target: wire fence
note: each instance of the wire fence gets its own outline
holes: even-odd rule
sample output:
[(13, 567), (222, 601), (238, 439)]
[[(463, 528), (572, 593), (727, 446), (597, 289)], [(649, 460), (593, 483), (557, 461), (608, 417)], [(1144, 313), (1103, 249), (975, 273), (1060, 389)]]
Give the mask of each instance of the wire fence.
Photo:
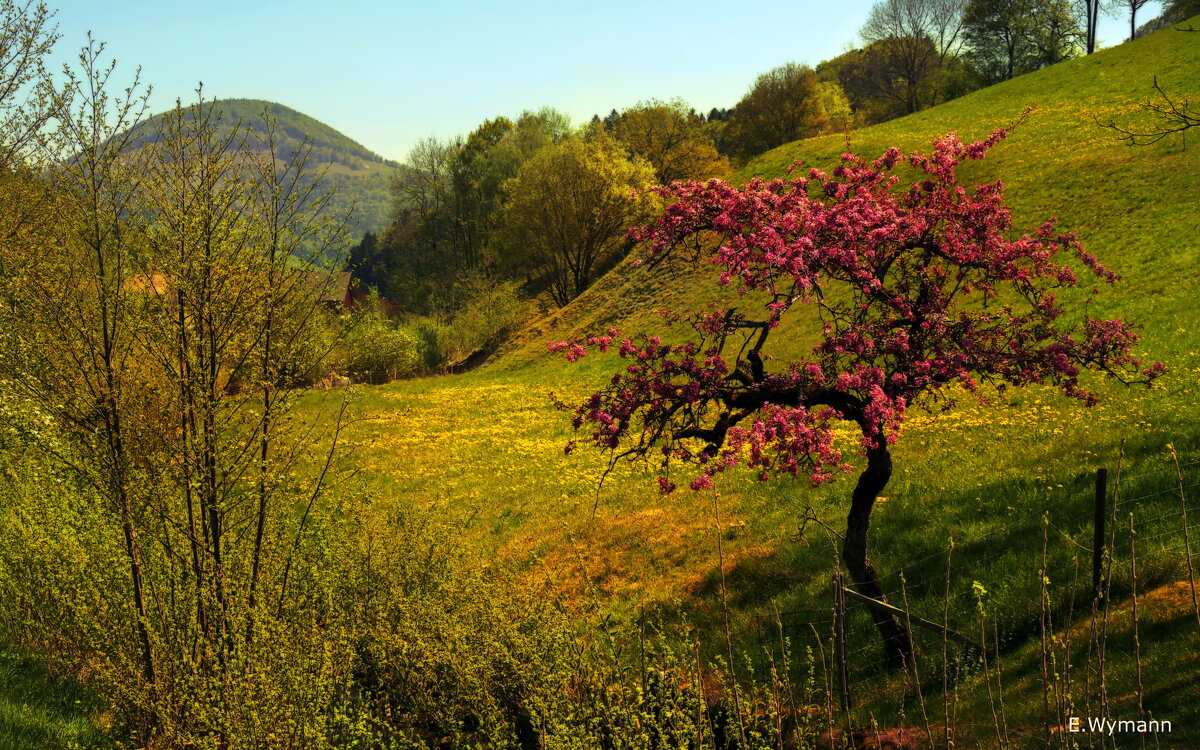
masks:
[[(922, 668), (915, 653), (922, 653), (926, 680), (940, 675), (944, 685), (966, 673), (985, 676), (991, 700), (992, 678), (988, 659), (999, 660), (1005, 644), (1040, 640), (1047, 730), (1043, 745), (1056, 746), (1050, 727), (1062, 729), (1070, 711), (1107, 701), (1104, 670), (1105, 645), (1095, 625), (1102, 609), (1106, 625), (1113, 591), (1145, 598), (1148, 586), (1163, 583), (1144, 572), (1151, 568), (1177, 582), (1184, 567), (1193, 592), (1187, 611), (1176, 616), (1194, 616), (1200, 629), (1192, 554), (1200, 554), (1200, 459), (1185, 463), (1097, 479), (1095, 498), (1087, 513), (1078, 513), (1078, 488), (1063, 488), (1048, 499), (1062, 501), (1054, 515), (1045, 514), (1037, 559), (1029, 559), (1029, 545), (1023, 551), (1001, 548), (981, 555), (953, 549), (950, 545), (877, 574), (888, 602), (906, 618), (923, 620), (921, 629), (904, 622), (914, 641), (923, 644), (899, 666), (904, 675)], [(753, 626), (759, 638), (759, 654), (746, 666), (761, 673), (784, 664), (794, 671), (812, 667), (814, 653), (824, 666), (827, 686), (845, 680), (845, 696), (856, 694), (856, 687), (896, 676), (897, 663), (875, 628), (877, 607), (837, 596), (831, 584), (829, 592), (804, 607), (757, 615)], [(1004, 568), (1007, 600), (1024, 602), (1021, 611), (983, 613), (991, 571)], [(1070, 649), (1079, 646), (1079, 620), (1091, 616), (1085, 661), (1073, 665)], [(842, 706), (849, 727), (855, 710), (859, 716), (874, 715), (879, 706)], [(901, 714), (912, 697), (907, 677), (899, 697)], [(1133, 691), (1142, 706), (1141, 671)], [(952, 716), (942, 716), (943, 732), (948, 734)], [(978, 604), (976, 620), (963, 614), (975, 611), (963, 602)], [(977, 644), (973, 648), (953, 639), (952, 635)], [(1148, 640), (1139, 647), (1148, 651), (1157, 646)], [(1138, 617), (1134, 614), (1132, 626), (1137, 633)], [(1053, 671), (1046, 664), (1060, 658)], [(950, 632), (935, 632), (938, 625)]]

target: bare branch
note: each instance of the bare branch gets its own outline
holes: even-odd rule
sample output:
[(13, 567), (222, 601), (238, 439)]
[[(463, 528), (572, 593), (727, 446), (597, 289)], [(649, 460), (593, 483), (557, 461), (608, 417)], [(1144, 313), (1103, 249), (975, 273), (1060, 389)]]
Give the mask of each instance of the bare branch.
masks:
[(1139, 105), (1141, 110), (1149, 114), (1151, 121), (1143, 128), (1121, 125), (1114, 120), (1110, 120), (1106, 123), (1100, 122), (1098, 118), (1093, 118), (1097, 125), (1114, 131), (1119, 134), (1119, 138), (1128, 145), (1144, 146), (1153, 144), (1174, 133), (1182, 133), (1193, 127), (1200, 126), (1200, 113), (1186, 97), (1175, 101), (1162, 87), (1154, 77), (1153, 88), (1158, 93), (1160, 100), (1150, 100)]

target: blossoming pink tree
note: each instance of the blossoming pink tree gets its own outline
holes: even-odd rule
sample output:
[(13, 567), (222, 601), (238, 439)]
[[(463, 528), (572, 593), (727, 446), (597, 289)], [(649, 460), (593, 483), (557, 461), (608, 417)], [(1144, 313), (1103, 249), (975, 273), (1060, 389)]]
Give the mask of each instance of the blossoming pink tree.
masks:
[[(1077, 269), (1108, 283), (1117, 279), (1070, 234), (1057, 231), (1052, 218), (1028, 234), (1014, 236), (1000, 181), (968, 188), (956, 184), (956, 168), (967, 159), (981, 159), (1007, 132), (999, 129), (985, 140), (965, 145), (953, 134), (934, 140), (932, 155), (904, 155), (894, 147), (872, 162), (845, 153), (831, 176), (814, 169), (801, 179), (754, 180), (739, 190), (719, 180), (659, 188), (672, 203), (652, 225), (630, 231), (647, 249), (652, 263), (688, 247), (715, 264), (720, 284), (735, 288), (745, 313), (733, 307), (692, 314), (663, 313), (669, 322), (691, 326), (687, 342), (670, 344), (655, 336), (625, 338), (613, 328), (585, 343), (602, 351), (614, 348), (625, 363), (606, 387), (573, 409), (575, 429), (590, 429), (589, 439), (613, 457), (661, 461), (663, 492), (675, 490), (668, 473), (673, 461), (697, 464), (690, 488), (707, 489), (717, 474), (745, 462), (764, 480), (771, 474), (805, 475), (819, 484), (850, 468), (835, 445), (833, 427), (840, 420), (857, 425), (866, 462), (851, 495), (842, 556), (858, 591), (883, 600), (879, 579), (867, 558), (871, 509), (892, 475), (891, 447), (910, 408), (953, 398), (956, 389), (975, 393), (982, 383), (1001, 388), (1045, 382), (1091, 406), (1097, 399), (1079, 380), (1082, 370), (1096, 370), (1126, 382), (1148, 383), (1163, 370), (1161, 363), (1142, 368), (1129, 350), (1138, 338), (1126, 321), (1066, 316), (1054, 290), (1078, 285)], [(820, 328), (817, 343), (803, 360), (780, 361), (765, 354), (770, 339), (796, 335), (785, 316), (794, 305), (815, 305)], [(910, 647), (909, 633), (894, 616), (873, 614), (890, 656), (900, 660)], [(585, 345), (575, 341), (550, 344), (573, 361), (586, 354)], [(919, 179), (903, 188), (893, 170), (907, 163)]]

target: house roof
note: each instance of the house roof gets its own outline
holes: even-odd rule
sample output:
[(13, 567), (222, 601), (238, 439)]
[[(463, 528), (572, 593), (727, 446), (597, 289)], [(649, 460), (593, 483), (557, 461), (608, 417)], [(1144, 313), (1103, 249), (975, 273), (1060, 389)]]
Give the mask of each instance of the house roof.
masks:
[(317, 271), (308, 273), (308, 283), (311, 289), (317, 292), (319, 301), (328, 302), (343, 303), (347, 300), (352, 280), (350, 272), (333, 272)]

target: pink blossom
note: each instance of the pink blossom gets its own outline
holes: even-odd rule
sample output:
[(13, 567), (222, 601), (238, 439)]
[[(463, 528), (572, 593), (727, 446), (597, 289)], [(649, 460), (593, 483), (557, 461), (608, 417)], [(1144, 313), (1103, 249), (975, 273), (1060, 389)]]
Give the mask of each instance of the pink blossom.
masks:
[[(612, 347), (631, 364), (613, 374), (608, 386), (575, 409), (574, 425), (589, 425), (599, 448), (663, 462), (688, 461), (703, 465), (691, 488), (711, 488), (715, 475), (746, 463), (762, 480), (779, 473), (823, 483), (850, 469), (834, 445), (834, 423), (845, 420), (858, 426), (864, 452), (894, 444), (911, 406), (952, 402), (956, 393), (973, 393), (987, 383), (1003, 388), (1044, 382), (1089, 406), (1097, 400), (1078, 380), (1088, 369), (1148, 384), (1166, 370), (1160, 362), (1145, 366), (1131, 353), (1139, 338), (1130, 323), (1069, 314), (1054, 291), (1079, 285), (1081, 274), (1109, 284), (1118, 278), (1050, 217), (1022, 235), (1013, 225), (1000, 181), (972, 186), (958, 185), (956, 170), (966, 160), (981, 159), (1008, 134), (1000, 128), (982, 140), (964, 144), (954, 132), (934, 140), (931, 154), (907, 154), (893, 147), (872, 162), (847, 152), (832, 173), (811, 169), (805, 178), (755, 179), (738, 189), (722, 181), (682, 182), (656, 189), (668, 204), (656, 221), (628, 232), (654, 259), (684, 247), (709, 246), (714, 286), (734, 286), (739, 296), (735, 309), (661, 313), (668, 325), (688, 325), (692, 339), (673, 344), (653, 335), (621, 338), (615, 328), (586, 341), (603, 351)], [(805, 358), (772, 361), (768, 342), (796, 319), (790, 309), (820, 300), (818, 340)], [(572, 340), (549, 345), (576, 362), (587, 350)], [(902, 167), (918, 177), (905, 187), (893, 171)], [(672, 492), (676, 485), (660, 477), (660, 490)]]

